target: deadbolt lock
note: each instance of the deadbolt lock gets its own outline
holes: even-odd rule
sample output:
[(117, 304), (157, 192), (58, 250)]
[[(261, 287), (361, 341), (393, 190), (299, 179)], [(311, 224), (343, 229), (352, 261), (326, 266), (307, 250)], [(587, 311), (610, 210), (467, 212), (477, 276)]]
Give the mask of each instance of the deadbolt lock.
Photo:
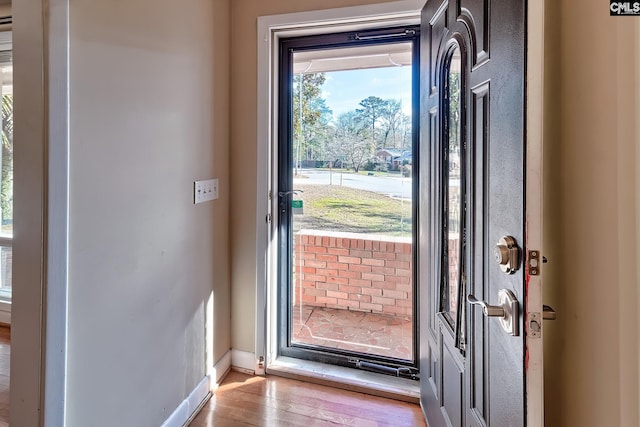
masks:
[(494, 257), (496, 261), (500, 266), (501, 270), (506, 274), (514, 274), (519, 269), (520, 257), (520, 250), (515, 239), (511, 236), (503, 236), (496, 245), (494, 249)]

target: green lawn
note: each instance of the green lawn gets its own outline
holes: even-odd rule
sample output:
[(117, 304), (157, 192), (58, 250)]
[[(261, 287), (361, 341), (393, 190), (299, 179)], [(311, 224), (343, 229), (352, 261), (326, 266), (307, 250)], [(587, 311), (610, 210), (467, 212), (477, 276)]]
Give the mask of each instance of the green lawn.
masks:
[(398, 236), (411, 236), (411, 202), (394, 199), (377, 193), (336, 185), (295, 185), (305, 192), (295, 198), (304, 200), (304, 215), (294, 215), (294, 226), (296, 230), (303, 229), (326, 230)]

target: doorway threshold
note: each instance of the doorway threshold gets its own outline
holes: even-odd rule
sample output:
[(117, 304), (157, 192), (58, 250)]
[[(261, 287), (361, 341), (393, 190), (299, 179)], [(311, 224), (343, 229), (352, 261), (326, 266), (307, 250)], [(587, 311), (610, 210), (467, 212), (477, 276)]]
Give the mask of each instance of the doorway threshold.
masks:
[(418, 381), (344, 367), (287, 357), (279, 357), (267, 367), (266, 374), (279, 376), (352, 391), (418, 404), (420, 396), (420, 385)]

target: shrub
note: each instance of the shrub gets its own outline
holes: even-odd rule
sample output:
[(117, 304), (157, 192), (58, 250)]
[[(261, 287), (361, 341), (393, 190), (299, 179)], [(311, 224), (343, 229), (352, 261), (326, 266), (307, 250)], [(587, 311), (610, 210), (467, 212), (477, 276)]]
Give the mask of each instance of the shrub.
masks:
[(378, 163), (377, 165), (376, 163), (375, 170), (377, 171), (384, 172), (388, 172), (389, 168), (389, 164), (387, 163)]
[(363, 170), (368, 171), (372, 171), (376, 170), (376, 163), (370, 160), (363, 164), (364, 165), (360, 168)]

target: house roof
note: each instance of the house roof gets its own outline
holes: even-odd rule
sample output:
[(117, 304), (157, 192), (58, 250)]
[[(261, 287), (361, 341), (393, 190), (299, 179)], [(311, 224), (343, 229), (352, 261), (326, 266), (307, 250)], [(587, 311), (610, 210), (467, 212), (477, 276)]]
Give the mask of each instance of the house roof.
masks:
[(391, 148), (383, 148), (376, 151), (376, 155), (378, 155), (382, 154), (386, 152), (389, 155), (395, 157), (401, 156), (403, 155), (403, 151), (399, 149)]

